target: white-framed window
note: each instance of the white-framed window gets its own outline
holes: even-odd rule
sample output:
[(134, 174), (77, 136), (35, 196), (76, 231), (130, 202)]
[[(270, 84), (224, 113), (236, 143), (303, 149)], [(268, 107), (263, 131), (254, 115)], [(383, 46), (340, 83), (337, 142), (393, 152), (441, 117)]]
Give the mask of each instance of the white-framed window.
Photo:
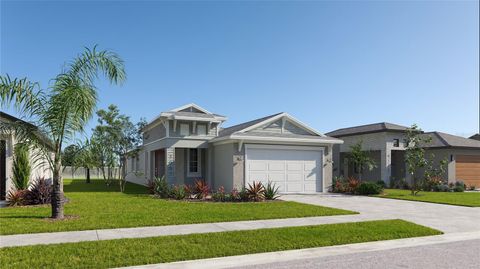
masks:
[(194, 148), (191, 148), (187, 149), (187, 176), (190, 177), (201, 177), (201, 153), (200, 149)]
[(180, 135), (183, 136), (189, 136), (190, 134), (190, 129), (189, 124), (185, 123), (181, 124), (180, 125)]
[(197, 135), (207, 135), (207, 131), (206, 126), (202, 124), (203, 125), (197, 125)]

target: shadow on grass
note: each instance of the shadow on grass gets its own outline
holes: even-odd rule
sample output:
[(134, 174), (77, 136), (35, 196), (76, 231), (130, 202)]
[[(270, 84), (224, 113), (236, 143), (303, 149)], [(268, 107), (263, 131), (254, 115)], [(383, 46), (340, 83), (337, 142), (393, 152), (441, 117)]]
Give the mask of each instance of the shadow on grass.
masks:
[[(76, 179), (74, 180), (65, 180), (64, 185), (64, 190), (66, 193), (71, 192), (120, 192), (120, 188), (118, 182), (114, 182), (107, 186), (104, 180), (100, 179), (92, 179), (90, 183), (86, 183), (85, 179)], [(135, 195), (142, 194), (146, 194), (146, 187), (144, 186), (128, 182), (126, 183), (125, 190), (124, 194), (130, 194)]]

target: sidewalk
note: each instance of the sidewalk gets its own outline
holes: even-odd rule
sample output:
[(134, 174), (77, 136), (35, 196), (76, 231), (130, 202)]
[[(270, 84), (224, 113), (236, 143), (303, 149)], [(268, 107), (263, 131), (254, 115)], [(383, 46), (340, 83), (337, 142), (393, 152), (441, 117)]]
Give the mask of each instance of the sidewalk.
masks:
[(204, 233), (260, 229), (265, 228), (273, 228), (302, 226), (365, 221), (387, 219), (376, 216), (360, 214), (348, 215), (298, 218), (264, 220), (210, 223), (162, 226), (109, 229), (46, 233), (7, 235), (0, 236), (0, 248), (5, 247), (63, 243), (73, 242), (90, 241), (106, 240), (128, 238), (139, 238), (172, 235), (180, 235), (198, 233)]
[(271, 268), (263, 265), (274, 263), (276, 264), (294, 261), (306, 260), (316, 258), (333, 256), (349, 254), (362, 253), (412, 247), (423, 246), (480, 239), (480, 232), (470, 232), (466, 233), (452, 233), (434, 236), (411, 238), (392, 240), (341, 245), (334, 246), (274, 252), (234, 256), (197, 260), (183, 261), (179, 262), (123, 267), (123, 269), (214, 269), (244, 267), (258, 265), (262, 268)]

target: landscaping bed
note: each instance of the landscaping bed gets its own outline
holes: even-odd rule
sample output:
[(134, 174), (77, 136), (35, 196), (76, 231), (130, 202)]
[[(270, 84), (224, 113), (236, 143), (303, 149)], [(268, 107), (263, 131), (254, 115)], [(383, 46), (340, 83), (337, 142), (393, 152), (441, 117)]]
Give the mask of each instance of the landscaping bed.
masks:
[(377, 197), (397, 199), (435, 203), (454, 205), (474, 207), (480, 207), (480, 192), (426, 192), (424, 191), (420, 192), (416, 195), (411, 195), (411, 191), (409, 190), (389, 189), (385, 189), (383, 193), (375, 196)]
[(106, 186), (102, 180), (92, 180), (91, 184), (86, 184), (84, 180), (65, 180), (64, 189), (69, 201), (65, 206), (65, 215), (71, 217), (60, 221), (48, 221), (51, 211), (50, 205), (0, 208), (0, 235), (12, 234), (69, 231), (150, 226), (219, 222), (306, 217), (356, 214), (356, 212), (332, 208), (285, 201), (256, 203), (256, 202), (215, 203), (179, 201), (158, 199), (146, 193), (146, 187), (134, 184), (127, 183), (125, 194), (121, 193), (117, 185)]
[(401, 220), (383, 220), (377, 221), (309, 226), (212, 233), (157, 237), (134, 239), (125, 239), (102, 241), (59, 244), (4, 248), (0, 253), (0, 259), (3, 265), (13, 268), (105, 268), (160, 263), (258, 253), (318, 247), (403, 238), (437, 235), (442, 233), (436, 230)]

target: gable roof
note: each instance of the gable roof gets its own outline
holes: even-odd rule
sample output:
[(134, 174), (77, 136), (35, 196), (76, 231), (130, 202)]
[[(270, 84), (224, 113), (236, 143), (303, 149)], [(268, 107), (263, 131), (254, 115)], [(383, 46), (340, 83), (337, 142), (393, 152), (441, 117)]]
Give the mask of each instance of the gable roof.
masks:
[[(214, 138), (211, 142), (215, 142), (223, 140), (234, 139), (240, 140), (249, 139), (271, 141), (275, 140), (282, 141), (297, 141), (321, 143), (341, 143), (344, 141), (331, 137), (329, 137), (316, 131), (293, 117), (287, 113), (282, 112), (236, 125), (220, 130), (218, 137)], [(313, 135), (306, 135), (282, 133), (268, 133), (248, 132), (269, 124), (283, 118), (289, 121), (312, 134)]]
[(38, 127), (31, 123), (6, 113), (0, 111), (0, 120), (4, 119), (10, 122), (19, 122), (26, 125), (33, 130), (34, 133), (36, 137), (44, 143), (48, 148), (53, 149), (54, 147), (53, 142), (44, 134), (46, 133), (41, 132)]
[(356, 126), (352, 127), (338, 129), (334, 131), (326, 133), (326, 135), (334, 137), (338, 137), (356, 135), (372, 133), (383, 132), (405, 132), (409, 127), (404, 126), (390, 123), (386, 122), (380, 122), (382, 123), (377, 123), (365, 125)]
[(479, 140), (480, 142), (480, 133), (476, 133), (478, 134), (475, 134), (468, 138), (470, 139)]
[(480, 141), (463, 137), (435, 131), (436, 132), (430, 132), (423, 134), (429, 136), (433, 139), (430, 144), (425, 146), (427, 148), (445, 148), (449, 147), (462, 148), (476, 148), (480, 149)]

